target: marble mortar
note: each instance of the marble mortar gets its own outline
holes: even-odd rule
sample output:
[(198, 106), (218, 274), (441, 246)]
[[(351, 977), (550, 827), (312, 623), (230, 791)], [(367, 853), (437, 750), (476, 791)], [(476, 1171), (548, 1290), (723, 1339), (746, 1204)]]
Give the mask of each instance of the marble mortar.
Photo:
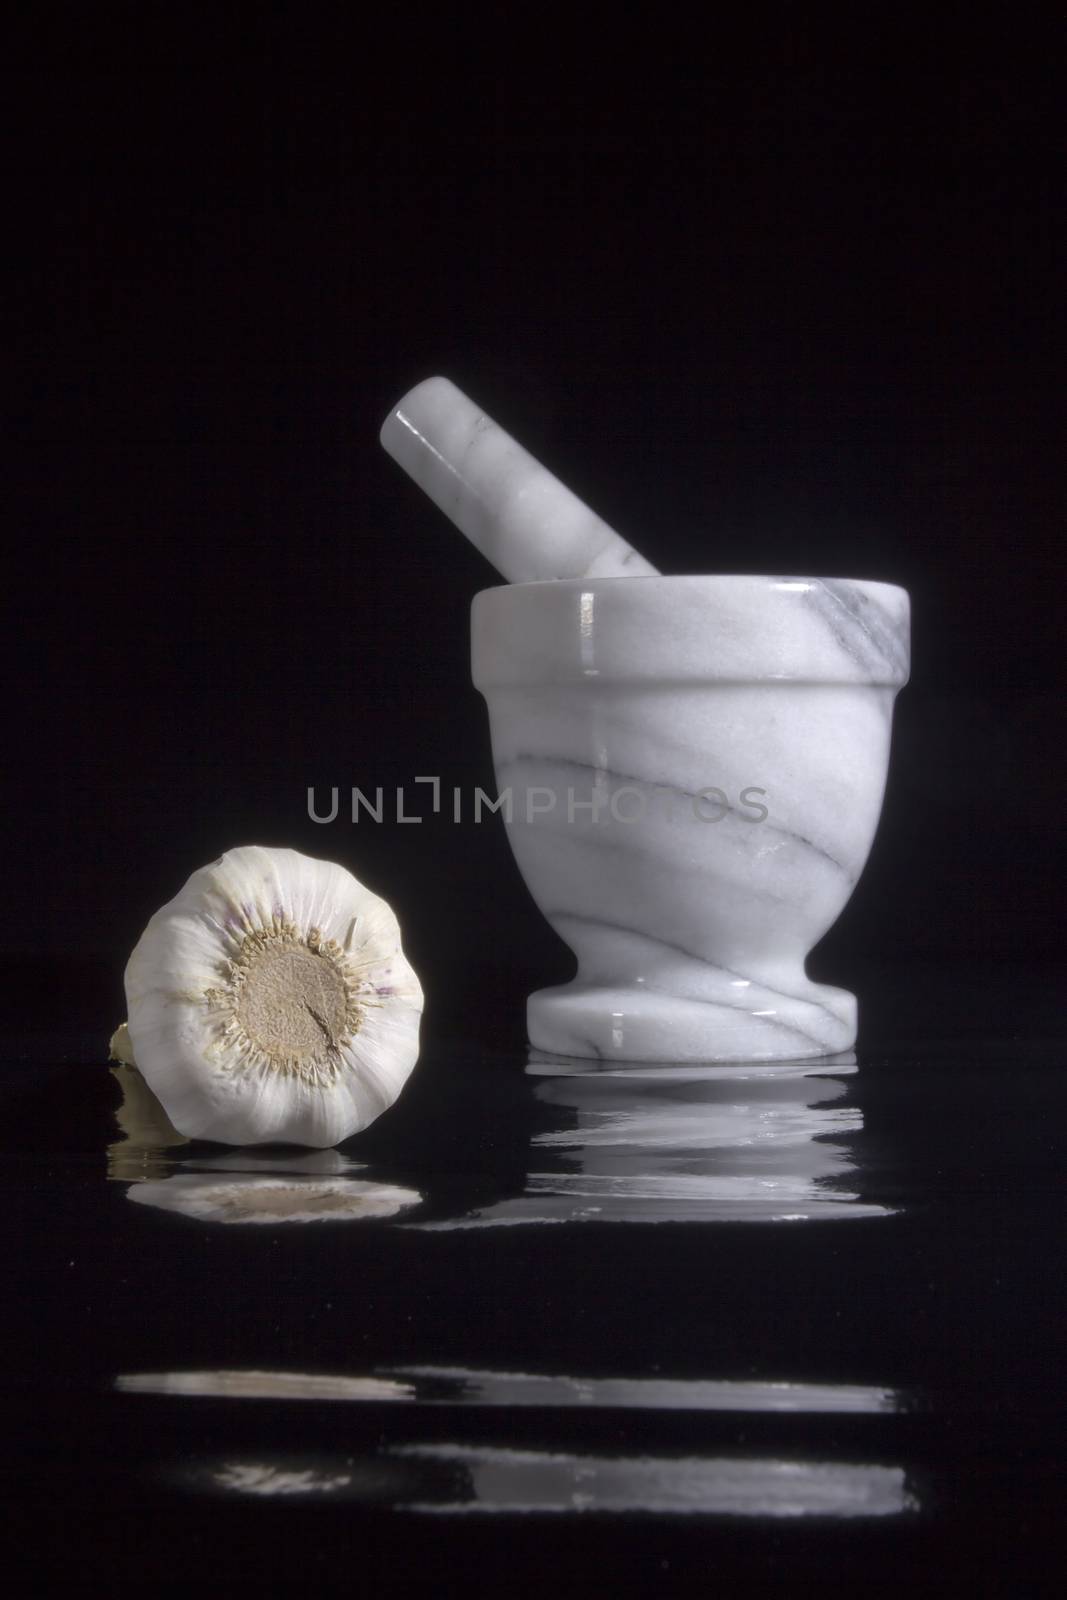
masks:
[(855, 996), (808, 979), (804, 960), (848, 902), (872, 845), (886, 782), (894, 698), (909, 676), (909, 601), (905, 590), (875, 581), (757, 576), (627, 576), (510, 584), (478, 593), (472, 607), (472, 678), (487, 702), (501, 808), (516, 861), (540, 910), (578, 958), (574, 981), (528, 998), (528, 1033), (533, 1047), (556, 1054), (624, 1061), (798, 1060), (848, 1050), (857, 1037)]

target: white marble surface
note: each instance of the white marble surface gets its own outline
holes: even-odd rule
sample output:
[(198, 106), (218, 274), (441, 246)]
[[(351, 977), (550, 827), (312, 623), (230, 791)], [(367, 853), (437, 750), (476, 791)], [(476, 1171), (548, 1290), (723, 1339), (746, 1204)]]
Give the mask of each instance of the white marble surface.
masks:
[(498, 786), (511, 795), (510, 841), (527, 885), (544, 914), (579, 958), (574, 982), (530, 996), (527, 1025), (533, 1046), (559, 1054), (625, 1060), (773, 1060), (816, 1056), (848, 1049), (856, 1039), (855, 997), (806, 978), (804, 958), (844, 908), (867, 857), (878, 820), (887, 772), (893, 698), (908, 676), (909, 608), (906, 592), (890, 585), (840, 580), (751, 577), (682, 577), (532, 584), (484, 591), (472, 611), (474, 681), (488, 701)]
[(434, 376), (414, 387), (388, 416), (379, 436), (385, 449), (506, 579), (517, 583), (556, 578), (655, 574), (655, 569), (448, 379)]

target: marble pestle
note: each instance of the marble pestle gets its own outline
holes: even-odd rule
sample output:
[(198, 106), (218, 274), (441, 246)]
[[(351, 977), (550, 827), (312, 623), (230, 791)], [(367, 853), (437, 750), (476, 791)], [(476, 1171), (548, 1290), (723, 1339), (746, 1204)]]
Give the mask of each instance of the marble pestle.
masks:
[(379, 435), (384, 448), (510, 583), (561, 579), (656, 576), (656, 569), (445, 377), (429, 378), (408, 392), (388, 416)]

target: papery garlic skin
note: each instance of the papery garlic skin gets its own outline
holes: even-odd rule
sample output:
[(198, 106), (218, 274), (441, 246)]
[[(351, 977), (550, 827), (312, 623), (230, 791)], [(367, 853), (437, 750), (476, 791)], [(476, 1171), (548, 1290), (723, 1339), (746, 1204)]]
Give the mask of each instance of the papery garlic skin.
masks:
[(394, 1102), (416, 1062), (423, 995), (418, 979), (401, 951), (398, 921), (389, 906), (339, 865), (310, 858), (291, 850), (252, 846), (232, 850), (192, 875), (178, 895), (153, 916), (129, 959), (125, 975), (129, 1035), (137, 1065), (179, 1133), (237, 1145), (277, 1142), (328, 1148), (364, 1128)]

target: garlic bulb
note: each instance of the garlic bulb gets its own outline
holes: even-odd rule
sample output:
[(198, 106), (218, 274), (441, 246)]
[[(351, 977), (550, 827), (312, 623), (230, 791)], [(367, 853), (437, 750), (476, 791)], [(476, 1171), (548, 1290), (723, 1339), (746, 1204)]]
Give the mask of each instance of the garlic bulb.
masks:
[(418, 979), (401, 952), (398, 922), (390, 907), (341, 867), (290, 851), (251, 846), (232, 850), (192, 875), (178, 895), (153, 916), (129, 959), (125, 975), (129, 1037), (137, 1066), (181, 1134), (235, 1144), (285, 1142), (316, 1147), (331, 1146), (365, 1127), (394, 1102), (416, 1062), (423, 996)]

